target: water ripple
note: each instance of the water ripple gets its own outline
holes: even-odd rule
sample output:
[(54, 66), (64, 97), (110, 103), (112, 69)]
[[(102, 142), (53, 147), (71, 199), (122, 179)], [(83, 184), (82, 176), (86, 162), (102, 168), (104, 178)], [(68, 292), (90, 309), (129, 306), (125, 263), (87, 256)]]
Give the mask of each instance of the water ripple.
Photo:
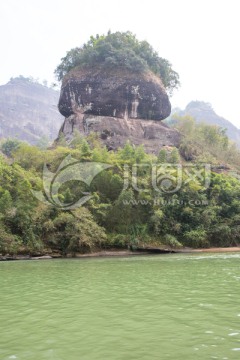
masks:
[(0, 263), (0, 359), (39, 360), (124, 360), (174, 359), (181, 360), (204, 359), (234, 359), (232, 354), (240, 350), (239, 303), (240, 288), (237, 279), (239, 275), (239, 257), (228, 254), (204, 255), (177, 255), (111, 259), (59, 260), (40, 262), (18, 262)]

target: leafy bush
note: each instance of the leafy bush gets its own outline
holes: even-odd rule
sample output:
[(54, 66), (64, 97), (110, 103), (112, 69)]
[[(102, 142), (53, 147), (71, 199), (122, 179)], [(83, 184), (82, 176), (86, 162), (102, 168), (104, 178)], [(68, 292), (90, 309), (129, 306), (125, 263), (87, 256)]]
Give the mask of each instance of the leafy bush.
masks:
[(18, 252), (21, 243), (20, 239), (16, 236), (12, 234), (4, 228), (2, 224), (0, 224), (0, 253), (4, 254), (2, 255), (9, 254), (14, 254)]
[(2, 153), (9, 157), (11, 157), (13, 153), (13, 152), (17, 150), (21, 143), (19, 140), (15, 139), (6, 139), (1, 145), (1, 149)]
[(115, 234), (108, 234), (107, 240), (104, 244), (103, 242), (103, 247), (108, 248), (113, 248), (126, 249), (129, 245), (129, 237), (125, 234), (119, 234), (113, 233)]
[(205, 230), (201, 229), (194, 229), (196, 230), (191, 230), (185, 233), (184, 236), (184, 245), (189, 246), (195, 248), (206, 248), (210, 246), (210, 244), (208, 240), (207, 239), (207, 234)]
[(78, 252), (88, 252), (92, 250), (96, 247), (101, 246), (101, 242), (105, 241), (106, 237), (104, 229), (97, 225), (93, 218), (91, 214), (87, 209), (82, 207), (71, 212), (62, 212), (57, 215), (53, 220), (48, 220), (43, 224), (48, 244), (52, 247), (59, 250), (64, 257), (69, 253), (74, 255)]
[(162, 242), (166, 245), (171, 247), (172, 248), (181, 248), (183, 246), (176, 238), (176, 237), (170, 234), (166, 234), (164, 237)]
[(110, 32), (106, 35), (96, 35), (96, 37), (91, 36), (90, 40), (81, 47), (74, 48), (67, 52), (66, 56), (61, 59), (61, 62), (56, 69), (55, 73), (59, 80), (62, 80), (63, 78), (69, 71), (78, 66), (87, 67), (97, 66), (105, 69), (118, 67), (127, 69), (136, 72), (143, 72), (147, 70), (150, 70), (160, 77), (165, 87), (170, 93), (179, 86), (179, 75), (173, 70), (169, 61), (160, 57), (147, 41), (138, 41), (135, 35), (128, 31), (129, 32), (120, 32), (112, 33)]

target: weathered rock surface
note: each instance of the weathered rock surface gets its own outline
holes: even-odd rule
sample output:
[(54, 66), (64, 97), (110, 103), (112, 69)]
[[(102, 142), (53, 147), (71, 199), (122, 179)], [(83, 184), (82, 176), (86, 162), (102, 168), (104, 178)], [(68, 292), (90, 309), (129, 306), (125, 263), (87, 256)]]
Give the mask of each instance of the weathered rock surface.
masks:
[(87, 136), (92, 132), (98, 133), (102, 142), (106, 145), (109, 150), (115, 150), (124, 146), (127, 141), (135, 145), (144, 145), (146, 151), (150, 153), (158, 153), (163, 146), (179, 146), (180, 134), (175, 130), (158, 121), (134, 119), (122, 119), (118, 118), (89, 115), (75, 114), (65, 119), (65, 121), (61, 129), (59, 134), (63, 133), (67, 141), (70, 141), (73, 137), (74, 130), (77, 130), (81, 133)]
[(75, 69), (68, 74), (64, 79), (62, 86), (59, 103), (59, 111), (63, 116), (68, 117), (77, 113), (81, 113), (102, 116), (114, 117), (124, 119), (139, 119), (162, 120), (169, 116), (171, 110), (171, 106), (166, 92), (160, 79), (151, 72), (140, 74), (135, 74), (126, 70), (111, 70), (105, 71), (94, 68), (95, 69)]
[(37, 144), (44, 136), (50, 140), (54, 140), (57, 136), (60, 127), (64, 119), (59, 113), (57, 107), (59, 96), (59, 92), (23, 77), (19, 77), (10, 80), (6, 85), (0, 86), (0, 138), (17, 138), (28, 142), (32, 144)]
[(177, 131), (168, 127), (159, 121), (165, 118), (170, 114), (171, 106), (166, 92), (162, 84), (160, 79), (150, 72), (148, 73), (137, 75), (125, 70), (110, 70), (106, 71), (95, 69), (88, 70), (75, 69), (64, 78), (61, 91), (59, 103), (59, 111), (66, 117), (58, 135), (63, 134), (69, 143), (73, 137), (74, 130), (78, 130), (81, 134), (88, 135), (92, 132), (98, 133), (100, 138), (109, 150), (115, 150), (125, 145), (127, 141), (135, 145), (144, 145), (146, 152), (158, 153), (161, 147), (166, 146), (179, 146), (180, 135)]

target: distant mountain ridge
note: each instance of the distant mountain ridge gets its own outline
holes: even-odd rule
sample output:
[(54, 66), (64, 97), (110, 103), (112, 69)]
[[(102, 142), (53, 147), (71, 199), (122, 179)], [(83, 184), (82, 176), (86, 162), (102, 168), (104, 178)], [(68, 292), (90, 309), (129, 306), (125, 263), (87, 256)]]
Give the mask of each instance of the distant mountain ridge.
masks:
[(229, 138), (230, 139), (236, 142), (239, 148), (240, 146), (240, 130), (228, 120), (216, 114), (212, 107), (209, 103), (201, 101), (191, 101), (184, 110), (177, 109), (173, 110), (172, 115), (177, 114), (181, 116), (189, 115), (195, 118), (197, 122), (204, 122), (210, 125), (217, 125), (224, 129), (226, 129), (226, 133)]
[(22, 76), (16, 78), (12, 78), (7, 84), (0, 86), (0, 138), (16, 138), (34, 144), (38, 143), (42, 138), (46, 138), (53, 141), (57, 136), (60, 127), (64, 119), (59, 113), (57, 106), (59, 97), (59, 91), (47, 87)]

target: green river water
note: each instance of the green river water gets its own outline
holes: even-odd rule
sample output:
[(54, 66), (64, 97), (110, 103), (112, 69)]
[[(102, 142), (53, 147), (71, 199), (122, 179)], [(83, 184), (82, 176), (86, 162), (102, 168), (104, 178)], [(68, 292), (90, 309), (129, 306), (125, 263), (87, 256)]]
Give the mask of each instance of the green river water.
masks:
[(217, 359), (240, 360), (240, 254), (182, 254), (120, 258), (100, 258), (34, 261), (0, 262), (0, 360), (14, 359), (29, 360), (135, 360), (170, 359), (174, 360)]

